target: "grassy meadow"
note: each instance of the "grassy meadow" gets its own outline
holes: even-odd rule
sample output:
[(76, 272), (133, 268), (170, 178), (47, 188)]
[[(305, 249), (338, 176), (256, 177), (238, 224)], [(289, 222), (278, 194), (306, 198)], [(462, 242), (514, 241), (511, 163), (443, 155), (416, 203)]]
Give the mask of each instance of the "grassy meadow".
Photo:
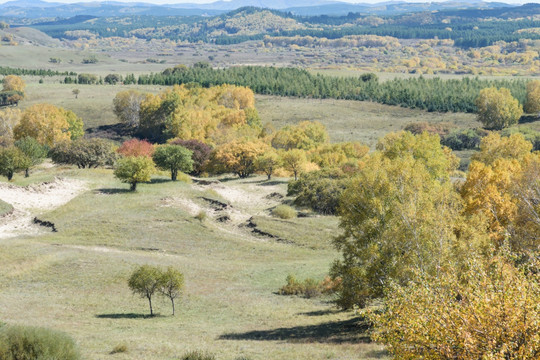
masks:
[[(165, 177), (156, 177), (151, 184), (140, 184), (137, 193), (127, 192), (127, 186), (114, 179), (110, 169), (86, 170), (47, 166), (36, 169), (31, 178), (39, 182), (59, 177), (72, 178), (84, 181), (85, 190), (66, 205), (36, 216), (56, 224), (58, 233), (43, 230), (39, 236), (23, 236), (0, 240), (3, 264), (0, 268), (0, 318), (3, 322), (47, 327), (64, 331), (73, 336), (79, 345), (84, 359), (105, 359), (116, 345), (126, 344), (128, 352), (114, 355), (117, 359), (174, 359), (191, 350), (209, 351), (221, 359), (234, 359), (242, 356), (252, 359), (381, 359), (387, 357), (380, 346), (369, 342), (362, 319), (353, 313), (337, 311), (328, 298), (307, 299), (277, 295), (276, 291), (283, 285), (288, 274), (322, 279), (338, 254), (331, 247), (330, 240), (337, 231), (337, 221), (331, 217), (300, 218), (289, 220), (274, 220), (268, 211), (280, 201), (267, 199), (266, 195), (275, 192), (285, 195), (287, 179), (275, 179), (268, 182), (262, 176), (241, 180), (225, 178), (211, 186), (168, 181)], [(177, 317), (170, 316), (170, 303), (156, 296), (154, 305), (159, 316), (149, 319), (147, 301), (131, 294), (126, 282), (130, 272), (140, 264), (174, 266), (184, 273), (186, 281), (185, 291), (177, 306)], [(254, 214), (263, 223), (264, 231), (288, 238), (287, 229), (295, 228), (287, 242), (253, 234), (244, 224)], [(218, 213), (205, 198), (224, 198), (230, 205), (231, 224), (215, 221)], [(13, 183), (24, 185), (29, 181), (18, 175)], [(194, 218), (201, 210), (209, 215), (202, 221)], [(300, 233), (302, 227), (310, 230)]]

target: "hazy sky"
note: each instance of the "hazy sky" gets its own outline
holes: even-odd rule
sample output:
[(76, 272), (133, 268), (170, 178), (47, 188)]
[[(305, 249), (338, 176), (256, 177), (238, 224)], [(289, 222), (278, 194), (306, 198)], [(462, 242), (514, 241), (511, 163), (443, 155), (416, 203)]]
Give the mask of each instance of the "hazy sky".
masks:
[[(214, 2), (219, 0), (112, 0), (110, 1), (127, 2), (125, 3), (134, 2), (139, 2), (161, 4), (169, 4), (192, 3), (209, 3)], [(85, 2), (89, 2), (106, 1), (108, 0), (44, 0), (42, 1), (55, 2), (66, 3)], [(339, 1), (354, 3), (376, 3), (389, 1), (391, 0), (336, 0)], [(483, 0), (486, 1), (500, 1), (505, 3), (520, 4), (535, 2), (538, 1), (528, 0)], [(446, 0), (405, 0), (405, 2), (412, 2), (416, 3), (421, 2), (433, 2), (448, 1)], [(290, 0), (290, 6), (293, 7), (295, 6), (295, 0)], [(11, 0), (0, 0), (0, 3), (5, 3)], [(261, 2), (268, 3), (268, 0), (261, 0)]]

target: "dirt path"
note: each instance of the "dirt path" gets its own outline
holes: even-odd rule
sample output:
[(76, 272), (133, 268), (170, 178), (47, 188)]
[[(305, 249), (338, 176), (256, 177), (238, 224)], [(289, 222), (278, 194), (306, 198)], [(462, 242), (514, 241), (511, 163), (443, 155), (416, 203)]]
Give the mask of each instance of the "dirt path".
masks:
[(44, 211), (52, 210), (68, 202), (82, 192), (85, 188), (85, 183), (79, 180), (56, 178), (55, 181), (24, 187), (3, 183), (0, 184), (0, 199), (10, 204), (14, 207), (14, 211), (9, 215), (0, 218), (0, 239), (8, 238), (21, 235), (28, 235), (37, 234), (44, 229), (32, 223), (33, 217)]

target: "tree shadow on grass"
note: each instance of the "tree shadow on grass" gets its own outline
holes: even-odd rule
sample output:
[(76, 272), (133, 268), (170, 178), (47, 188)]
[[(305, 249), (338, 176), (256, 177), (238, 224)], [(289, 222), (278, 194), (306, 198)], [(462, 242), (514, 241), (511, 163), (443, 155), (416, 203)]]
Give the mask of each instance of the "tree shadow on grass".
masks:
[(134, 192), (129, 189), (125, 188), (103, 188), (101, 189), (96, 189), (94, 192), (97, 194), (111, 195), (118, 194), (130, 193)]
[[(173, 182), (170, 178), (152, 178), (150, 182), (152, 184), (170, 183)], [(180, 181), (175, 181), (178, 182)]]
[(301, 315), (313, 317), (317, 316), (321, 316), (335, 314), (343, 312), (343, 310), (333, 309), (328, 309), (326, 310), (322, 310), (307, 312), (299, 313), (296, 315)]
[(367, 343), (371, 342), (368, 332), (370, 326), (369, 322), (363, 317), (357, 317), (348, 320), (329, 322), (314, 325), (298, 326), (286, 328), (280, 328), (268, 330), (257, 330), (241, 333), (232, 333), (224, 334), (219, 337), (220, 340), (236, 340), (283, 341), (301, 343), (311, 343), (315, 342), (322, 343)]
[(521, 124), (526, 123), (530, 123), (535, 122), (539, 120), (540, 120), (540, 117), (536, 115), (525, 115), (521, 117), (518, 122)]
[(113, 319), (141, 319), (154, 318), (161, 317), (163, 316), (159, 314), (155, 314), (152, 316), (148, 314), (128, 313), (114, 313), (110, 314), (99, 314), (95, 316), (96, 318)]
[(389, 358), (391, 354), (386, 350), (374, 350), (365, 354), (366, 357), (369, 358), (381, 359), (382, 358)]

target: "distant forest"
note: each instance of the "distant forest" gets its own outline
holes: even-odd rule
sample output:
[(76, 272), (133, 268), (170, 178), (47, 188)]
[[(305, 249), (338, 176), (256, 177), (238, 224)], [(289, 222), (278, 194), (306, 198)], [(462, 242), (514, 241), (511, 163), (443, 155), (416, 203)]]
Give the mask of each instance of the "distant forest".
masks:
[[(500, 40), (508, 42), (524, 39), (540, 39), (540, 21), (527, 19), (527, 17), (540, 11), (540, 5), (529, 4), (515, 8), (514, 12), (507, 9), (503, 10), (517, 17), (510, 21), (499, 18), (485, 21), (487, 16), (502, 16), (502, 10), (476, 10), (442, 11), (438, 13), (419, 13), (395, 16), (377, 17), (377, 24), (369, 24), (370, 17), (357, 13), (351, 13), (345, 16), (298, 16), (273, 10), (263, 10), (266, 15), (282, 19), (287, 26), (294, 22), (295, 27), (285, 26), (269, 31), (243, 31), (251, 22), (246, 20), (251, 15), (263, 12), (262, 9), (248, 7), (239, 9), (220, 16), (208, 18), (197, 16), (134, 16), (110, 18), (97, 18), (90, 21), (82, 17), (31, 25), (55, 38), (65, 37), (65, 31), (86, 30), (100, 37), (118, 36), (123, 37), (136, 37), (146, 39), (166, 39), (194, 42), (200, 41), (224, 45), (262, 39), (265, 35), (274, 36), (307, 36), (334, 39), (349, 35), (369, 35), (390, 36), (402, 39), (451, 39), (455, 41), (455, 45), (463, 48), (488, 46)], [(230, 21), (235, 21), (232, 27)]]

